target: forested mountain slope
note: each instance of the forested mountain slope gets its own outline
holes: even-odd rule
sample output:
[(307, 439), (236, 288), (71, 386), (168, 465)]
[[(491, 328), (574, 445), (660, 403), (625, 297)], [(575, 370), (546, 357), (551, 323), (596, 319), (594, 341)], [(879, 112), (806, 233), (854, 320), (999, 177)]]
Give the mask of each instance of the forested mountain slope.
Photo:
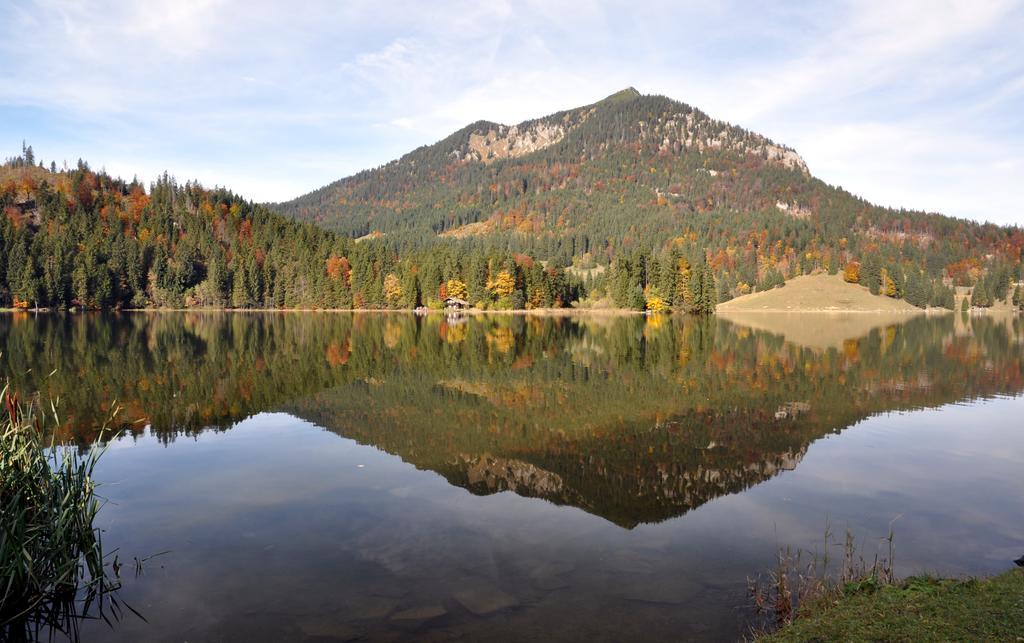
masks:
[(94, 308), (161, 306), (310, 306), (322, 303), (331, 286), (324, 267), (329, 256), (342, 253), (349, 242), (314, 226), (293, 222), (224, 190), (207, 190), (196, 184), (179, 185), (165, 174), (147, 190), (135, 180), (131, 183), (95, 172), (81, 161), (76, 169), (59, 172), (9, 161), (0, 171), (0, 253), (0, 305)]
[[(910, 280), (927, 282), (921, 293), (927, 301), (941, 278), (969, 285), (996, 267), (1010, 277), (1019, 271), (1023, 231), (920, 212), (880, 208), (815, 178), (795, 151), (752, 132), (716, 120), (693, 107), (661, 96), (645, 96), (631, 88), (590, 105), (510, 126), (483, 121), (472, 124), (433, 145), (422, 147), (386, 165), (345, 178), (292, 201), (270, 206), (290, 217), (319, 224), (350, 237), (378, 238), (395, 252), (450, 242), (463, 247), (497, 247), (584, 269), (628, 258), (625, 293), (614, 299), (622, 305), (637, 305), (665, 280), (649, 267), (651, 257), (662, 272), (674, 248), (691, 263), (706, 256), (717, 280), (719, 297), (726, 298), (816, 270), (839, 271), (851, 262), (869, 262), (873, 289), (887, 290), (883, 268), (893, 281), (894, 296), (906, 296)], [(661, 285), (658, 296), (676, 305), (676, 295)]]
[(45, 169), (29, 148), (0, 166), (0, 307), (31, 308), (225, 307), (242, 308), (411, 308), (424, 304), (440, 306), (440, 300), (449, 295), (504, 308), (565, 305), (580, 295), (561, 270), (509, 252), (462, 252), (445, 245), (397, 254), (379, 243), (360, 243), (310, 224), (292, 221), (223, 189), (210, 190), (194, 183), (179, 184), (166, 174), (147, 187), (91, 170), (82, 160), (71, 170)]

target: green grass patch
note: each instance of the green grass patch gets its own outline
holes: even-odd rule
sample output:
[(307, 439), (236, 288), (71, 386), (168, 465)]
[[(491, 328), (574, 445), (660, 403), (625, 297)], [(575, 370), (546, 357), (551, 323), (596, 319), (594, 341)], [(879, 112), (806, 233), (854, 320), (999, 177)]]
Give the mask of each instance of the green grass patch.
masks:
[(993, 578), (958, 580), (922, 576), (912, 577), (891, 585), (878, 585), (862, 582), (846, 584), (840, 593), (803, 606), (797, 618), (777, 632), (759, 639), (766, 641), (890, 641), (961, 640), (1024, 641), (1024, 569), (1013, 569)]

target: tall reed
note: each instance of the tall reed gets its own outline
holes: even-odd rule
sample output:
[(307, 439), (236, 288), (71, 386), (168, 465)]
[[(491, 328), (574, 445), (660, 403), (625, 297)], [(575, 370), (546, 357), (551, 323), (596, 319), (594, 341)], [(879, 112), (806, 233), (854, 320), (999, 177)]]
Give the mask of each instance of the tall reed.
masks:
[[(0, 639), (36, 638), (40, 629), (70, 633), (77, 630), (77, 621), (95, 604), (102, 606), (104, 594), (116, 586), (105, 574), (101, 533), (93, 524), (101, 505), (92, 474), (104, 449), (96, 446), (81, 453), (77, 448), (44, 442), (44, 428), (48, 418), (37, 401), (22, 402), (5, 386), (0, 393), (3, 405), (0, 427)], [(55, 407), (51, 404), (52, 420), (56, 420)]]
[[(771, 619), (760, 628), (767, 632), (790, 623), (801, 615), (801, 609), (810, 606), (821, 606), (837, 599), (847, 592), (871, 590), (898, 582), (894, 572), (895, 554), (893, 525), (894, 520), (890, 522), (888, 535), (880, 540), (888, 547), (884, 556), (879, 548), (869, 562), (859, 550), (852, 532), (847, 530), (843, 542), (834, 541), (830, 522), (826, 524), (823, 550), (810, 552), (800, 549), (794, 551), (789, 546), (778, 551), (775, 567), (759, 577), (748, 579), (748, 588), (757, 611)], [(830, 570), (830, 548), (841, 548), (842, 559), (839, 570)]]

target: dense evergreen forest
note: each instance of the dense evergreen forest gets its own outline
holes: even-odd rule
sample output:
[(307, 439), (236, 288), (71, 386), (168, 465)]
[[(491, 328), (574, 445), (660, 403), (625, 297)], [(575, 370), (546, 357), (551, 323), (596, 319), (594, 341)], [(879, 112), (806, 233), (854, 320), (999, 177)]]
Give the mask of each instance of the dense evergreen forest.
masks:
[(137, 181), (127, 182), (93, 170), (82, 161), (68, 171), (36, 164), (31, 146), (21, 156), (7, 161), (0, 170), (0, 306), (71, 308), (213, 307), (256, 308), (412, 308), (422, 305), (440, 307), (445, 297), (458, 297), (490, 308), (561, 307), (580, 297), (580, 285), (554, 264), (544, 265), (528, 256), (495, 249), (467, 252), (453, 244), (443, 244), (399, 254), (381, 242), (361, 243), (311, 224), (295, 222), (223, 189), (209, 190), (191, 182), (181, 185), (165, 174), (147, 189)]

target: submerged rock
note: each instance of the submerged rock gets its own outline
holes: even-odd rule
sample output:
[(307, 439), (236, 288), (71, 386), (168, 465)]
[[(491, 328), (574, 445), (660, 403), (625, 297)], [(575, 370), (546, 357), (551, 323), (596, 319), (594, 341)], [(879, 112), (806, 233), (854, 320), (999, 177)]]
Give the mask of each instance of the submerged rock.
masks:
[(362, 637), (363, 632), (356, 628), (340, 620), (336, 617), (311, 616), (303, 619), (297, 623), (298, 628), (307, 636), (314, 637), (325, 637), (341, 641), (353, 641)]
[(536, 576), (532, 577), (532, 584), (539, 589), (546, 591), (551, 591), (570, 587), (570, 583), (562, 577), (555, 575), (546, 575), (544, 576)]
[(436, 604), (415, 607), (395, 613), (389, 619), (393, 621), (403, 622), (424, 621), (440, 617), (448, 613), (446, 609), (440, 605)]
[(505, 609), (518, 606), (519, 600), (496, 587), (488, 585), (479, 585), (454, 593), (454, 598), (469, 611), (479, 616), (490, 614)]
[(345, 613), (347, 617), (353, 620), (373, 620), (385, 618), (397, 608), (398, 602), (396, 599), (371, 595), (369, 596), (362, 596), (354, 600), (347, 605), (345, 609)]
[(575, 570), (575, 565), (562, 561), (543, 564), (533, 569), (529, 574), (530, 579), (533, 585), (539, 589), (546, 591), (550, 591), (569, 587), (570, 583), (562, 576)]
[(699, 586), (687, 583), (665, 583), (642, 580), (632, 580), (622, 583), (618, 595), (627, 600), (654, 604), (677, 605), (684, 603), (700, 591)]

